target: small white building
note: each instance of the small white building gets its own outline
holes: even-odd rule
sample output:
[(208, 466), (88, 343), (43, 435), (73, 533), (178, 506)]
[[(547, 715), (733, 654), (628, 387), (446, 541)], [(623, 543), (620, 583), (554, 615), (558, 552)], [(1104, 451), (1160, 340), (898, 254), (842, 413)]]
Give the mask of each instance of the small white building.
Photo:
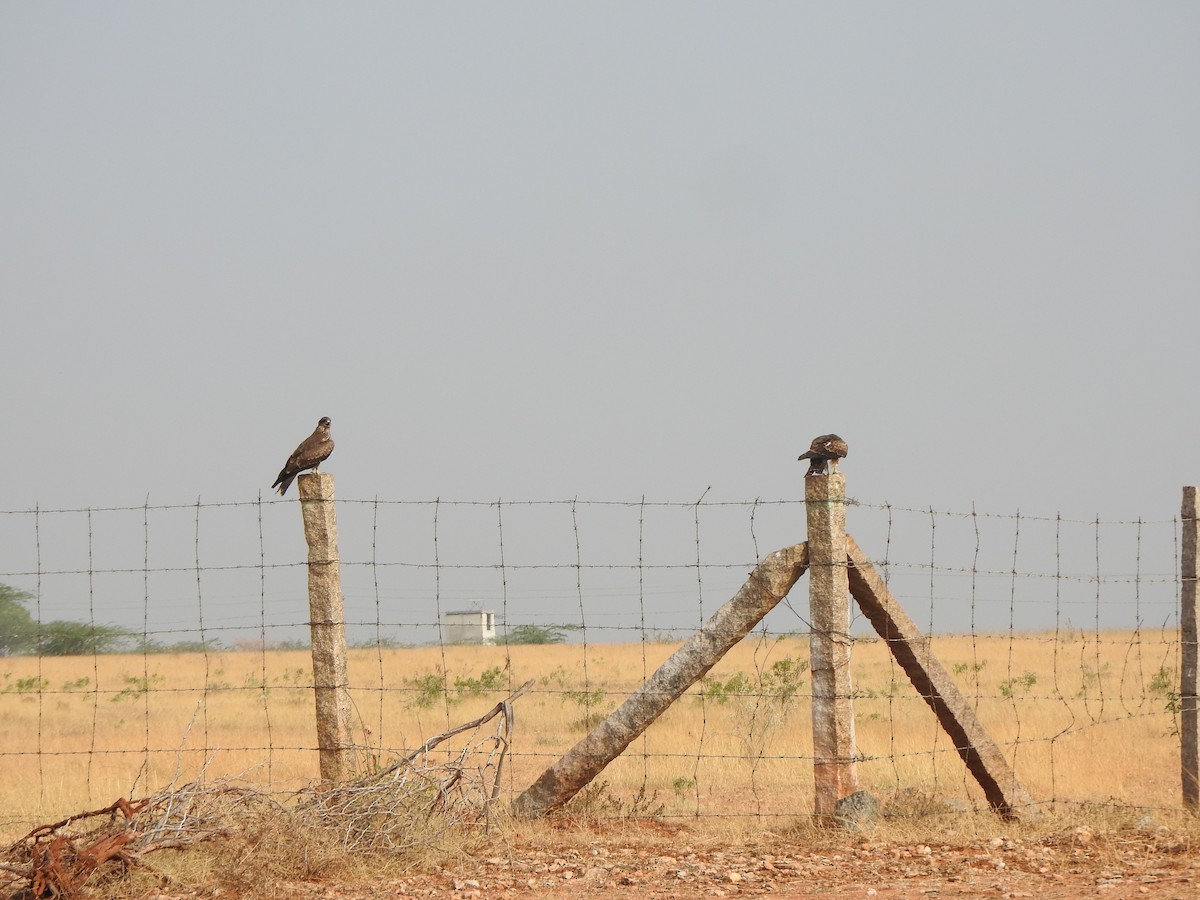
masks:
[(495, 612), (488, 610), (475, 609), (471, 610), (448, 611), (444, 615), (444, 637), (447, 643), (474, 644), (494, 644), (496, 639), (496, 623)]

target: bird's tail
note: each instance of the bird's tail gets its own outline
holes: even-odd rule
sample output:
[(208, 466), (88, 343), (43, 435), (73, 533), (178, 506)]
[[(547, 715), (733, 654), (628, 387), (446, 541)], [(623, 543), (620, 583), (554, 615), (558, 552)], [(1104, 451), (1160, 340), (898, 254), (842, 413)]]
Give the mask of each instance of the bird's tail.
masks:
[(297, 473), (289, 473), (285, 470), (280, 473), (272, 487), (278, 487), (278, 492), (281, 496), (285, 495), (287, 490), (295, 479)]

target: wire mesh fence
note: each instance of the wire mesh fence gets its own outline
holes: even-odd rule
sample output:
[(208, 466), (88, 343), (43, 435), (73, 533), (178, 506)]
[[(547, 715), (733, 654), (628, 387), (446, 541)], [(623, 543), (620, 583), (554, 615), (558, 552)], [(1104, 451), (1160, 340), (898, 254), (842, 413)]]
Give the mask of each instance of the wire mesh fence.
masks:
[[(318, 777), (304, 541), (293, 502), (256, 501), (0, 512), (0, 717), (0, 826), (6, 830), (159, 787), (200, 771), (274, 791), (299, 790)], [(711, 501), (691, 501), (337, 500), (356, 759), (363, 772), (383, 771), (434, 735), (477, 716), (531, 679), (533, 684), (515, 705), (508, 761), (498, 789), (515, 795), (634, 690), (739, 587), (765, 553), (804, 541), (804, 502), (791, 500)], [(851, 500), (846, 525), (955, 678), (1035, 799), (1044, 805), (1104, 803), (1145, 810), (1179, 807), (1180, 523), (1175, 517), (1106, 522), (1095, 518), (905, 508)], [(762, 623), (635, 742), (578, 801), (613, 815), (797, 817), (812, 811), (812, 725), (809, 712), (807, 587), (804, 579)], [(852, 670), (860, 777), (865, 787), (901, 807), (953, 810), (985, 805), (945, 734), (864, 618), (853, 618)]]

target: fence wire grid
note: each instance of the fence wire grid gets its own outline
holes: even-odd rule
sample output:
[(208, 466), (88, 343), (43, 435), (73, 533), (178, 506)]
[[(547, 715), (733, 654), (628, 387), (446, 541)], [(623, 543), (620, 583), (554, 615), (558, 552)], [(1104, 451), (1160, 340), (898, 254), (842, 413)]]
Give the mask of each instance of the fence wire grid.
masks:
[[(317, 775), (304, 537), (294, 501), (260, 499), (247, 502), (0, 511), (0, 712), (6, 725), (0, 738), (0, 827), (14, 832), (38, 820), (142, 792), (202, 770), (280, 792), (310, 785)], [(805, 503), (797, 500), (706, 501), (336, 500), (357, 750), (364, 772), (382, 769), (437, 733), (479, 714), (531, 678), (535, 684), (518, 703), (504, 790), (516, 795), (635, 689), (740, 586), (763, 555), (805, 540)], [(991, 512), (915, 509), (851, 500), (846, 524), (973, 705), (1036, 801), (1047, 806), (1100, 803), (1148, 812), (1179, 808), (1180, 523), (1177, 518), (1122, 521)], [(581, 800), (610, 815), (797, 817), (811, 813), (812, 751), (808, 685), (807, 578), (611, 767)], [(985, 805), (945, 734), (862, 615), (857, 615), (852, 667), (860, 781), (893, 806), (952, 812)], [(481, 644), (455, 630), (463, 612), (493, 615), (495, 641)]]

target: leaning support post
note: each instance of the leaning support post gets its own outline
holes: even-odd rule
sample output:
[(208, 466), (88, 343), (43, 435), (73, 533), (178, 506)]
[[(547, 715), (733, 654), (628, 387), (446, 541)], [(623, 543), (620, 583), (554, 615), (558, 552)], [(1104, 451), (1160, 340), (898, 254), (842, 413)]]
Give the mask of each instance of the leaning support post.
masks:
[(1198, 559), (1200, 555), (1200, 534), (1197, 526), (1200, 519), (1200, 500), (1196, 486), (1183, 487), (1181, 561), (1181, 615), (1180, 638), (1181, 651), (1180, 718), (1181, 747), (1182, 797), (1184, 807), (1194, 812), (1200, 812), (1200, 732), (1198, 728), (1198, 694), (1200, 690), (1200, 672), (1198, 668), (1198, 653), (1200, 647), (1200, 614), (1198, 610)]
[(333, 475), (314, 472), (299, 476), (298, 484), (305, 535), (308, 546), (308, 583), (311, 640), (320, 776), (324, 782), (344, 782), (352, 776), (353, 754), (343, 596), (341, 592)]
[(738, 593), (711, 616), (637, 691), (544, 773), (513, 802), (514, 813), (526, 817), (536, 817), (566, 803), (643, 733), (684, 691), (702, 677), (784, 597), (807, 567), (807, 552), (804, 543), (771, 553), (756, 567)]
[(850, 567), (848, 572), (850, 592), (921, 696), (931, 708), (970, 772), (982, 788), (990, 806), (1005, 818), (1034, 821), (1042, 817), (1031, 797), (1018, 781), (999, 748), (981, 723), (949, 674), (931, 651), (928, 641), (896, 600), (857, 543), (847, 534), (846, 543)]
[(845, 478), (839, 474), (804, 478), (808, 534), (810, 609), (810, 670), (811, 674), (814, 771), (814, 821), (820, 825), (835, 825), (835, 808), (840, 799), (858, 790), (851, 674), (850, 669), (851, 646), (848, 584), (847, 580)]

